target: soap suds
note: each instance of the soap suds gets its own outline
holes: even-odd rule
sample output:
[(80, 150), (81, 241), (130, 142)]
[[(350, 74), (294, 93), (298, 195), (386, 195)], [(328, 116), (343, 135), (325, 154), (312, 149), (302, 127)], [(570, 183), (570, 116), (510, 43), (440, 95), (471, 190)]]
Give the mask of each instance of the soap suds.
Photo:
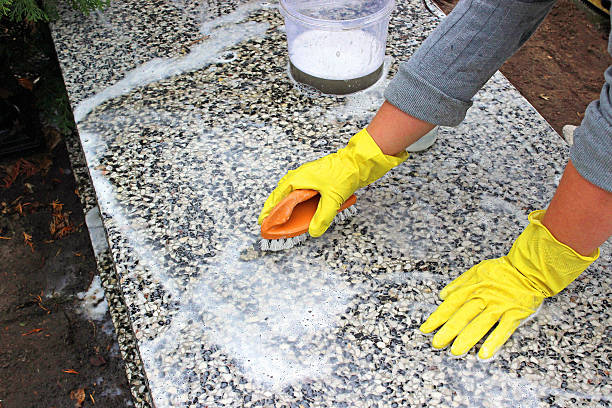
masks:
[(104, 296), (104, 293), (99, 275), (96, 275), (93, 279), (89, 288), (86, 292), (81, 292), (77, 294), (77, 298), (81, 300), (80, 310), (82, 314), (86, 315), (90, 320), (104, 320), (108, 305)]
[(78, 103), (74, 110), (75, 122), (80, 122), (96, 107), (109, 100), (127, 94), (135, 89), (176, 75), (201, 69), (216, 61), (223, 50), (227, 48), (251, 38), (263, 36), (269, 27), (267, 23), (248, 22), (238, 23), (247, 17), (249, 12), (257, 8), (255, 4), (248, 4), (223, 17), (203, 24), (201, 31), (209, 36), (207, 40), (193, 47), (190, 53), (186, 57), (164, 58), (155, 58), (126, 73), (124, 78), (94, 95)]
[(303, 72), (318, 78), (334, 80), (342, 80), (360, 78), (373, 72), (383, 64), (384, 45), (373, 36), (363, 30), (333, 31), (310, 30), (298, 35), (289, 45), (289, 57), (292, 63)]

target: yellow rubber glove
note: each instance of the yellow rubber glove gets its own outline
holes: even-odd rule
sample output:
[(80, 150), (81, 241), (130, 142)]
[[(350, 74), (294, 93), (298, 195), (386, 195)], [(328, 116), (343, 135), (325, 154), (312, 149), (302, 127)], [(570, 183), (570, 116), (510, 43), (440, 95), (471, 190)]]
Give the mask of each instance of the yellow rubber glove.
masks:
[(260, 225), (275, 206), (292, 191), (299, 189), (310, 189), (318, 191), (321, 196), (317, 210), (309, 226), (309, 234), (314, 237), (321, 236), (328, 228), (341, 206), (356, 190), (369, 184), (380, 178), (392, 168), (402, 163), (409, 156), (405, 151), (397, 156), (384, 155), (365, 128), (352, 137), (345, 148), (314, 161), (306, 163), (298, 168), (287, 173), (279, 182), (266, 201), (258, 219)]
[(481, 359), (489, 359), (504, 344), (524, 319), (535, 313), (545, 298), (555, 295), (567, 286), (599, 256), (599, 250), (591, 256), (582, 256), (566, 245), (558, 242), (541, 222), (545, 211), (533, 211), (529, 216), (530, 223), (514, 243), (507, 256), (484, 261), (476, 265), (443, 288), (439, 295), (443, 302), (419, 328), (424, 333), (429, 333), (442, 326), (433, 338), (432, 345), (436, 348), (444, 348), (452, 342), (451, 353), (458, 356), (466, 353), (498, 322), (496, 327), (487, 338), (480, 349), (478, 355)]

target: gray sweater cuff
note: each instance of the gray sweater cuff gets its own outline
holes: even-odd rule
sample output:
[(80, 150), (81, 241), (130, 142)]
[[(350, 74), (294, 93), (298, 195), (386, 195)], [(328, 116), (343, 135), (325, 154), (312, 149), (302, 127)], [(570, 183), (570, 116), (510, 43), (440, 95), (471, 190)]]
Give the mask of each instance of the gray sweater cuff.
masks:
[[(580, 127), (577, 128), (574, 134), (574, 143), (571, 148), (570, 153), (570, 157), (574, 166), (581, 176), (593, 184), (609, 192), (612, 192), (612, 123), (609, 123), (602, 112), (602, 105), (599, 100), (590, 103), (586, 110), (585, 117)], [(612, 114), (612, 111), (605, 113)]]
[(432, 124), (444, 126), (456, 126), (461, 123), (472, 103), (453, 98), (420, 77), (418, 75), (407, 70), (400, 69), (386, 89), (384, 95), (386, 100), (410, 115)]
[(455, 126), (462, 121), (471, 105), (471, 99), (474, 95), (505, 61), (530, 37), (552, 7), (556, 0), (461, 0), (455, 8), (427, 38), (410, 59), (402, 63), (398, 72), (385, 91), (385, 97), (389, 102), (403, 111), (422, 120), (436, 125)]
[[(612, 193), (612, 65), (604, 73), (605, 82), (600, 93), (600, 99), (589, 104), (585, 112), (585, 116), (581, 124), (574, 133), (574, 142), (570, 151), (570, 157), (574, 166), (583, 178), (607, 191)], [(610, 35), (608, 46), (608, 53), (612, 56), (612, 35)]]

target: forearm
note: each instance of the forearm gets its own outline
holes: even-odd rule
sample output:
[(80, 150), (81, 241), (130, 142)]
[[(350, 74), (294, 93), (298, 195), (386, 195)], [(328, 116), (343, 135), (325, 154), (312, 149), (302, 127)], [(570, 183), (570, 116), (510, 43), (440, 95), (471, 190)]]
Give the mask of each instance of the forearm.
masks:
[(461, 122), (471, 104), (471, 98), (508, 57), (532, 34), (553, 4), (555, 0), (462, 0), (454, 10), (426, 40), (411, 58), (402, 64), (399, 71), (385, 92), (386, 101), (370, 124), (367, 130), (385, 154), (394, 155), (402, 151), (437, 125), (454, 126)]
[[(593, 102), (587, 107), (584, 120), (574, 134), (574, 143), (571, 147), (570, 160), (542, 222), (559, 241), (569, 246), (582, 255), (589, 255), (612, 235), (612, 67), (608, 67), (604, 75), (605, 81), (601, 91), (599, 100)], [(612, 56), (612, 36), (608, 45), (608, 51)]]
[(549, 205), (546, 213), (542, 222), (557, 240), (567, 245), (582, 255), (589, 256), (593, 254), (596, 249), (612, 235), (612, 193), (605, 190), (589, 182), (579, 174), (571, 161), (569, 161), (555, 194)]
[(435, 125), (423, 121), (405, 113), (388, 102), (385, 101), (367, 128), (368, 132), (384, 154), (393, 156), (403, 151), (409, 146), (415, 142), (432, 129)]

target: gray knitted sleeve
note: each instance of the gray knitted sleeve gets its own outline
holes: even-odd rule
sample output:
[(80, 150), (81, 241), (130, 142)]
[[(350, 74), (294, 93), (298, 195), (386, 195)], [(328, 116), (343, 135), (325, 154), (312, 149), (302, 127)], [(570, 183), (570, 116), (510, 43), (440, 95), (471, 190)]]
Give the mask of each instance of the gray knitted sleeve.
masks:
[(453, 10), (422, 44), (410, 59), (402, 63), (398, 72), (385, 91), (385, 98), (392, 104), (411, 115), (433, 124), (449, 126), (458, 125), (464, 118), (471, 104), (471, 98), (499, 68), (532, 34), (552, 7), (555, 0), (536, 1), (532, 0), (461, 0)]
[[(556, 0), (461, 0), (455, 8), (423, 43), (409, 60), (402, 63), (398, 72), (385, 91), (385, 98), (392, 104), (409, 114), (430, 123), (447, 126), (456, 126), (463, 120), (472, 103), (472, 97), (496, 71), (534, 32), (554, 4)], [(599, 100), (591, 103), (588, 107), (581, 125), (574, 133), (574, 144), (571, 149), (571, 160), (582, 177), (605, 190), (612, 192), (612, 66), (605, 72), (605, 81)], [(607, 50), (612, 54), (612, 36)]]
[[(570, 151), (570, 157), (576, 169), (584, 178), (608, 192), (612, 192), (612, 71), (612, 67), (608, 67), (604, 75), (605, 81), (601, 91), (599, 100), (591, 102), (586, 109), (585, 116), (581, 124), (574, 133), (574, 142)], [(612, 56), (612, 34), (608, 44), (608, 51)]]

